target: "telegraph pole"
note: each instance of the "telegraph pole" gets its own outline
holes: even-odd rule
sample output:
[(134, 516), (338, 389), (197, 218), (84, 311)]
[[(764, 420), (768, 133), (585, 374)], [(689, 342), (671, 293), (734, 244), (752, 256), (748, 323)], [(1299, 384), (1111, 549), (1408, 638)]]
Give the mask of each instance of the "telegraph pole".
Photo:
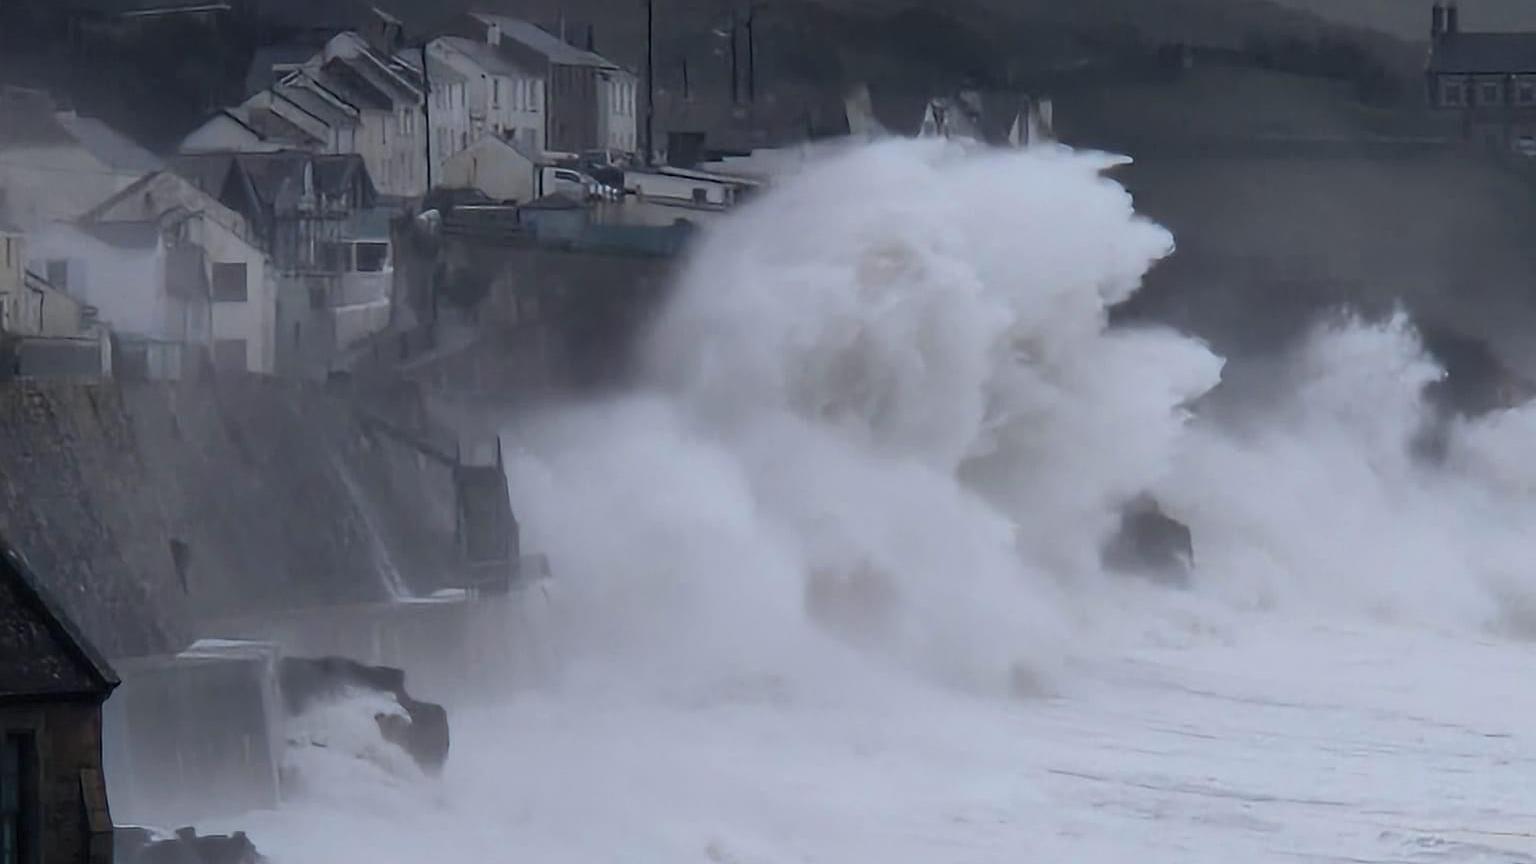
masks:
[(646, 56), (646, 100), (644, 137), (645, 143), (645, 151), (643, 155), (644, 164), (648, 166), (653, 164), (655, 147), (654, 134), (655, 94), (654, 71), (654, 51), (655, 45), (654, 22), (654, 0), (646, 0), (646, 27), (647, 33)]
[(753, 3), (749, 8), (746, 24), (748, 101), (755, 104), (757, 92), (756, 75), (755, 24), (758, 4)]
[(422, 65), (423, 97), (422, 106), (423, 110), (426, 168), (426, 189), (429, 194), (433, 187), (433, 171), (432, 144), (433, 130), (431, 124), (431, 85), (428, 58), (428, 49), (427, 42), (423, 41), (420, 47), (420, 53)]

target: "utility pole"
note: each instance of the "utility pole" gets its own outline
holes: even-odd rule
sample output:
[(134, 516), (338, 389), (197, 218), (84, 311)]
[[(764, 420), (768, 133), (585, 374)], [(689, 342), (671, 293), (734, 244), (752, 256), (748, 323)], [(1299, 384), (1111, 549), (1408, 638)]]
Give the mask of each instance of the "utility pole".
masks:
[(757, 95), (756, 74), (755, 23), (758, 5), (754, 2), (749, 8), (746, 24), (748, 101), (755, 104)]
[(433, 187), (432, 135), (433, 131), (431, 124), (431, 86), (428, 59), (428, 49), (427, 42), (423, 41), (420, 47), (420, 54), (422, 65), (423, 95), (423, 109), (426, 169), (426, 190), (429, 194)]
[(735, 105), (740, 103), (740, 83), (738, 37), (739, 24), (737, 11), (733, 8), (731, 15), (730, 40), (731, 70), (731, 103)]
[(646, 0), (647, 32), (646, 57), (646, 88), (645, 143), (644, 164), (648, 166), (653, 165), (655, 100), (654, 59), (655, 38), (654, 29), (654, 0)]

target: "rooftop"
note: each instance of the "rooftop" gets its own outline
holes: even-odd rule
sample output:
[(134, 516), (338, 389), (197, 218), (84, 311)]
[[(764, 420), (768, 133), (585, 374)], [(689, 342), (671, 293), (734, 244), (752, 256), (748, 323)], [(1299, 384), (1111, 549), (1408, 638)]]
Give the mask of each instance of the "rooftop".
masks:
[(141, 250), (155, 248), (160, 241), (161, 231), (159, 223), (152, 221), (122, 221), (120, 222), (93, 222), (80, 225), (80, 230), (108, 245), (121, 249), (137, 249)]
[(553, 63), (570, 66), (589, 66), (607, 69), (621, 69), (618, 65), (595, 53), (578, 48), (563, 41), (558, 37), (527, 21), (507, 16), (481, 13), (475, 13), (474, 17), (484, 24), (498, 26), (503, 40), (509, 39), (543, 56)]
[(1458, 32), (1441, 36), (1433, 45), (1429, 65), (1431, 72), (1472, 74), (1479, 73), (1502, 74), (1536, 73), (1536, 33)]
[(523, 69), (504, 53), (481, 41), (455, 36), (445, 36), (434, 41), (457, 53), (468, 58), (489, 73), (505, 76), (515, 76), (527, 74), (527, 70)]
[(0, 700), (10, 697), (61, 696), (106, 696), (119, 682), (118, 676), (80, 631), (32, 572), (24, 559), (0, 538), (0, 597), (6, 602), (0, 602), (0, 658)]
[(80, 116), (69, 111), (58, 115), (57, 120), (82, 147), (108, 168), (127, 173), (147, 173), (164, 167), (161, 160), (123, 135), (99, 120)]

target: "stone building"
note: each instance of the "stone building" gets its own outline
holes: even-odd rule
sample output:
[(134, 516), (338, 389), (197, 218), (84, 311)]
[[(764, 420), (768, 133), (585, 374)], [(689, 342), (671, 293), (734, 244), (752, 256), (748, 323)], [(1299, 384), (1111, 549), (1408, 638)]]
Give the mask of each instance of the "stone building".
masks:
[(1455, 112), (1460, 114), (1462, 133), (1467, 139), (1490, 149), (1519, 151), (1536, 154), (1536, 33), (1504, 32), (1467, 32), (1461, 29), (1460, 11), (1456, 3), (1437, 3), (1433, 6), (1431, 22), (1431, 48), (1426, 71), (1427, 95), (1430, 107), (1446, 113)]
[(0, 862), (8, 864), (64, 864), (68, 862), (107, 864), (112, 860), (112, 826), (102, 774), (102, 705), (119, 682), (115, 673), (48, 596), (20, 556), (0, 540)]

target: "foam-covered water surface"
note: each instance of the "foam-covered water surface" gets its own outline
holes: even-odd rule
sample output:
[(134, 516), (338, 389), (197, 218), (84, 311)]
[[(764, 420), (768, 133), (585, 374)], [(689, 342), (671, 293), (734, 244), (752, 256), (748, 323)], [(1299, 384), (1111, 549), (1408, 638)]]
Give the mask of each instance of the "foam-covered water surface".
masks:
[[(527, 546), (548, 553), (557, 575), (549, 610), (558, 683), (453, 717), (454, 751), (443, 779), (360, 789), (353, 771), (243, 825), (278, 864), (314, 861), (934, 862), (1219, 860), (1532, 861), (1531, 708), (1532, 559), (1534, 413), (1523, 408), (1444, 426), (1444, 459), (1426, 460), (1413, 445), (1431, 421), (1422, 386), (1440, 376), (1406, 318), (1323, 322), (1245, 393), (1216, 393), (1224, 362), (1196, 340), (1167, 330), (1108, 328), (1106, 308), (1126, 298), (1173, 244), (1103, 172), (1115, 159), (1052, 148), (1003, 153), (903, 140), (841, 152), (803, 169), (707, 235), (647, 342), (645, 387), (618, 398), (523, 417), (506, 432), (511, 490)], [(1123, 504), (1146, 492), (1193, 530), (1197, 568), (1187, 592), (1103, 573), (1098, 556)]]

